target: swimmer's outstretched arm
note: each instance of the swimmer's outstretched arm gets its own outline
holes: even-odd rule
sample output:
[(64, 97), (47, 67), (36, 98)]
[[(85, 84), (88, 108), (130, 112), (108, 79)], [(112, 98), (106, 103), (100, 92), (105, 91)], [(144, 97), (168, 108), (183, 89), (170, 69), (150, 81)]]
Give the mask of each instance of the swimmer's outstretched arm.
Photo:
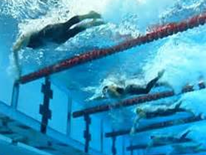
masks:
[(21, 35), (14, 44), (12, 50), (15, 54), (16, 53), (22, 48), (26, 38), (25, 39), (25, 35)]
[(19, 60), (18, 51), (22, 48), (25, 41), (25, 36), (23, 35), (21, 36), (20, 36), (14, 44), (12, 49), (13, 53), (14, 60), (14, 64), (17, 70), (18, 79), (21, 75), (21, 71), (19, 63)]
[(17, 70), (17, 74), (19, 79), (21, 76), (21, 71), (22, 73), (21, 68), (19, 62), (19, 60), (18, 53), (16, 52), (13, 53), (14, 59), (14, 64)]
[(138, 108), (136, 109), (136, 113), (137, 115), (135, 119), (134, 118), (133, 127), (131, 129), (130, 133), (131, 135), (135, 133), (135, 130), (139, 127), (140, 123), (140, 120), (146, 117), (146, 113), (145, 113), (144, 109)]
[(86, 100), (87, 101), (96, 101), (106, 99), (106, 97), (102, 95), (98, 95), (100, 96), (93, 96)]
[(142, 119), (140, 117), (136, 116), (135, 121), (134, 119), (133, 125), (130, 131), (130, 135), (136, 134), (135, 133), (136, 128), (138, 128), (140, 119)]
[(12, 49), (14, 58), (14, 63), (17, 69), (18, 78), (19, 77), (21, 76), (21, 69), (19, 63), (19, 58), (18, 54), (19, 50), (20, 50), (29, 43), (30, 39), (30, 37), (32, 33), (28, 33), (26, 34), (22, 34), (17, 40), (14, 44)]

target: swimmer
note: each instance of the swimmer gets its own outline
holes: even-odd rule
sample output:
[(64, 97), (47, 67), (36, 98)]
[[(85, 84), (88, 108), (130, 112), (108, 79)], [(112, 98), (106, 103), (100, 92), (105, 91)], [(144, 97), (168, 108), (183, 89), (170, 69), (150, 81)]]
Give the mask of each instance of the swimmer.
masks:
[(172, 145), (173, 150), (172, 151), (170, 154), (172, 155), (177, 154), (193, 154), (202, 152), (206, 152), (206, 149), (202, 144), (198, 143), (200, 144), (196, 143), (192, 143), (188, 144), (180, 144)]
[(157, 117), (161, 117), (168, 116), (174, 114), (178, 112), (188, 112), (193, 114), (191, 115), (195, 115), (189, 110), (185, 110), (187, 109), (181, 107), (182, 102), (179, 102), (179, 103), (174, 106), (175, 105), (167, 106), (163, 106), (165, 105), (159, 106), (156, 108), (155, 109), (150, 107), (149, 109), (141, 108), (138, 107), (136, 110), (136, 113), (137, 115), (134, 121), (133, 126), (130, 132), (130, 134), (134, 134), (136, 129), (137, 128), (139, 127), (139, 123), (141, 119), (149, 119)]
[(113, 79), (111, 83), (101, 86), (97, 88), (95, 87), (90, 87), (83, 89), (84, 91), (91, 92), (95, 92), (93, 96), (87, 99), (86, 100), (86, 101), (90, 101), (101, 100), (110, 98), (111, 99), (121, 99), (127, 96), (131, 95), (135, 95), (148, 94), (152, 88), (156, 85), (159, 79), (163, 76), (164, 72), (164, 70), (159, 72), (157, 77), (150, 81), (146, 86), (147, 87), (134, 84), (129, 84), (127, 85), (125, 84), (127, 81), (123, 79), (122, 80), (118, 79)]
[[(164, 72), (164, 70), (159, 72), (157, 77), (150, 81), (146, 86), (146, 87), (133, 84), (129, 84), (125, 86), (126, 81), (125, 80), (121, 80), (115, 79), (116, 82), (114, 84), (113, 82), (107, 85), (100, 88), (101, 89), (97, 89), (94, 87), (92, 87), (92, 91), (89, 91), (90, 92), (96, 91), (95, 92), (95, 94), (93, 96), (86, 100), (87, 101), (101, 100), (110, 98), (111, 99), (121, 99), (129, 95), (133, 95), (148, 94), (152, 88), (156, 85), (159, 79), (163, 76)], [(84, 89), (84, 91), (88, 91), (87, 89)]]
[(191, 130), (187, 130), (187, 131), (183, 133), (179, 138), (179, 136), (175, 137), (177, 136), (167, 135), (159, 135), (151, 136), (150, 139), (151, 137), (151, 142), (149, 143), (148, 148), (162, 145), (168, 145), (174, 143), (186, 142), (190, 142), (193, 141), (189, 138), (187, 138), (188, 134), (192, 131)]
[(117, 86), (118, 85), (113, 85), (105, 86), (102, 91), (104, 97), (108, 96), (112, 98), (117, 98), (129, 95), (133, 95), (148, 94), (155, 85), (159, 79), (163, 76), (164, 72), (164, 70), (160, 72), (159, 72), (157, 77), (151, 80), (146, 86), (146, 87), (133, 84), (130, 84), (125, 87)]
[[(101, 15), (93, 11), (92, 11), (85, 15), (78, 15), (73, 17), (67, 21), (63, 23), (52, 24), (46, 26), (42, 29), (38, 31), (31, 32), (26, 34), (22, 34), (17, 40), (14, 44), (13, 49), (15, 62), (17, 66), (19, 69), (18, 56), (17, 52), (24, 47), (27, 47), (35, 49), (40, 48), (46, 45), (46, 42), (51, 42), (55, 43), (59, 45), (66, 42), (69, 39), (75, 36), (81, 32), (89, 28), (97, 26), (104, 24), (104, 22), (96, 19), (101, 19)], [(85, 23), (79, 23), (87, 19), (93, 19), (92, 21)], [(78, 24), (80, 25), (75, 25)]]
[[(53, 42), (59, 44), (61, 44), (65, 42), (69, 39), (73, 37), (79, 33), (87, 29), (92, 27), (97, 26), (104, 24), (103, 21), (98, 21), (95, 19), (100, 19), (101, 17), (101, 15), (93, 11), (91, 11), (91, 12), (85, 15), (78, 15), (73, 17), (67, 21), (63, 23), (60, 23), (48, 25), (42, 29), (36, 32), (33, 32), (21, 35), (17, 40), (13, 47), (13, 51), (15, 52), (20, 50), (23, 46), (28, 47), (35, 49), (41, 47), (43, 47), (45, 45), (45, 41)], [(75, 26), (77, 24), (81, 22), (86, 19), (93, 19), (93, 21)]]

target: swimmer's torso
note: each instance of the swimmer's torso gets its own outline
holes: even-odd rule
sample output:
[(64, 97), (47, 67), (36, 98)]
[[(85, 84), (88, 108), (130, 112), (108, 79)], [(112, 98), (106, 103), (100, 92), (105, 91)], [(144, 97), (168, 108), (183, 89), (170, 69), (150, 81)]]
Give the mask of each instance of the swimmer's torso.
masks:
[(28, 44), (27, 47), (34, 48), (42, 47), (43, 46), (48, 42), (51, 42), (62, 43), (60, 42), (55, 41), (58, 40), (55, 38), (60, 38), (64, 35), (63, 31), (64, 32), (62, 28), (63, 28), (62, 24), (57, 24), (53, 25), (49, 25), (44, 28), (41, 30), (32, 34), (31, 36)]
[[(111, 86), (107, 86), (106, 93), (108, 96), (112, 98), (123, 97), (127, 95), (132, 95), (140, 93), (142, 93), (142, 89), (144, 89), (140, 86), (136, 85), (129, 85), (125, 87), (118, 86), (114, 85), (109, 85)], [(102, 93), (105, 94), (105, 93), (106, 92)]]
[(70, 29), (69, 30), (66, 24), (68, 23), (61, 23), (59, 24), (49, 25), (44, 28), (38, 32), (35, 33), (31, 35), (30, 40), (27, 46), (28, 47), (33, 48), (37, 48), (41, 47), (45, 45), (49, 42), (56, 43), (56, 44), (60, 44), (65, 43), (68, 39), (73, 37), (80, 32), (82, 32), (84, 29), (80, 27), (77, 27)]

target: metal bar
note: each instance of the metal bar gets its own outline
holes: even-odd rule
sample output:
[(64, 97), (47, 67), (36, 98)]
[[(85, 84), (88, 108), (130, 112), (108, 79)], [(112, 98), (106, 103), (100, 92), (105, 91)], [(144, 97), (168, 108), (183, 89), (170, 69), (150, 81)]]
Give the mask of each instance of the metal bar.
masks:
[(73, 104), (71, 97), (68, 97), (68, 109), (67, 122), (67, 136), (70, 136), (71, 132), (71, 125), (72, 111), (72, 102)]
[[(137, 128), (135, 131), (135, 133), (139, 133), (148, 131), (153, 130), (161, 129), (163, 128), (175, 126), (186, 124), (187, 124), (191, 123), (196, 122), (204, 120), (200, 117), (202, 116), (193, 116), (191, 117), (190, 117), (182, 119), (169, 121), (157, 123), (156, 124), (152, 124), (152, 125), (140, 128)], [(126, 135), (130, 133), (130, 129), (124, 129), (126, 130), (121, 130), (113, 132), (106, 133), (105, 136), (106, 137), (113, 137)]]
[(52, 114), (52, 113), (50, 109), (49, 110), (50, 103), (50, 99), (54, 98), (53, 97), (53, 91), (51, 89), (51, 84), (48, 77), (46, 77), (45, 80), (45, 84), (42, 85), (42, 90), (41, 90), (44, 95), (43, 103), (44, 104), (40, 105), (40, 109), (39, 112), (42, 116), (42, 120), (41, 131), (42, 133), (46, 133), (48, 122), (50, 118), (51, 120)]
[[(89, 115), (104, 112), (111, 110), (109, 109), (114, 109), (131, 106), (147, 102), (158, 100), (164, 98), (171, 97), (175, 95), (174, 91), (165, 91), (165, 92), (149, 94), (142, 96), (140, 96), (133, 98), (120, 102), (110, 105), (112, 104), (106, 104), (90, 108), (74, 112), (73, 115), (74, 118), (81, 117), (85, 115)], [(195, 91), (193, 86), (187, 86), (182, 89), (182, 93), (185, 93)], [(200, 82), (202, 83), (199, 83), (199, 89), (205, 89), (206, 87), (205, 83), (204, 82)]]
[(122, 140), (122, 155), (125, 155), (125, 137), (123, 137)]
[(71, 68), (85, 63), (105, 57), (116, 53), (125, 51), (133, 47), (138, 46), (155, 41), (156, 40), (164, 38), (177, 33), (185, 31), (192, 28), (197, 27), (206, 23), (206, 14), (204, 11), (204, 13), (185, 20), (179, 23), (172, 23), (164, 25), (160, 27), (152, 32), (148, 32), (146, 35), (138, 37), (134, 39), (130, 39), (129, 41), (125, 41), (115, 46), (103, 49), (92, 50), (65, 60), (44, 68), (38, 71), (23, 76), (17, 81), (22, 84), (30, 82), (46, 76), (54, 74)]
[[(131, 150), (130, 153), (130, 155), (134, 155), (134, 150)], [(131, 145), (133, 145), (131, 141), (130, 144)]]
[(116, 143), (116, 137), (114, 137), (116, 136), (112, 137), (112, 155), (116, 155), (117, 154)]
[(85, 152), (88, 153), (89, 151), (89, 144), (91, 140), (90, 128), (89, 128), (91, 123), (91, 119), (89, 115), (85, 115), (84, 120), (85, 120), (86, 128), (84, 132), (85, 144)]
[(13, 86), (12, 96), (11, 103), (11, 107), (15, 109), (17, 109), (19, 96), (19, 86), (20, 88), (19, 83), (15, 82)]
[(100, 132), (101, 146), (101, 151), (103, 154), (104, 150), (104, 121), (102, 118), (100, 123), (101, 127), (99, 128), (101, 128)]

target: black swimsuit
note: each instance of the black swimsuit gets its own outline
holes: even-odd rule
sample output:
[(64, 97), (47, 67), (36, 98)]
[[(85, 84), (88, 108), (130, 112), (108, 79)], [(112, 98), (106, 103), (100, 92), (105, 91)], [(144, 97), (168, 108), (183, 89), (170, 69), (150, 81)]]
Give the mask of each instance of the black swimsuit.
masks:
[(71, 19), (64, 23), (55, 24), (51, 25), (49, 25), (45, 27), (40, 31), (31, 35), (30, 40), (27, 46), (31, 48), (38, 48), (44, 46), (47, 41), (53, 42), (56, 43), (61, 44), (65, 42), (69, 39), (73, 37), (79, 33), (85, 30), (87, 28), (79, 27), (78, 26), (71, 29), (69, 28), (72, 26), (80, 22), (79, 16), (74, 16), (76, 17), (72, 17)]

